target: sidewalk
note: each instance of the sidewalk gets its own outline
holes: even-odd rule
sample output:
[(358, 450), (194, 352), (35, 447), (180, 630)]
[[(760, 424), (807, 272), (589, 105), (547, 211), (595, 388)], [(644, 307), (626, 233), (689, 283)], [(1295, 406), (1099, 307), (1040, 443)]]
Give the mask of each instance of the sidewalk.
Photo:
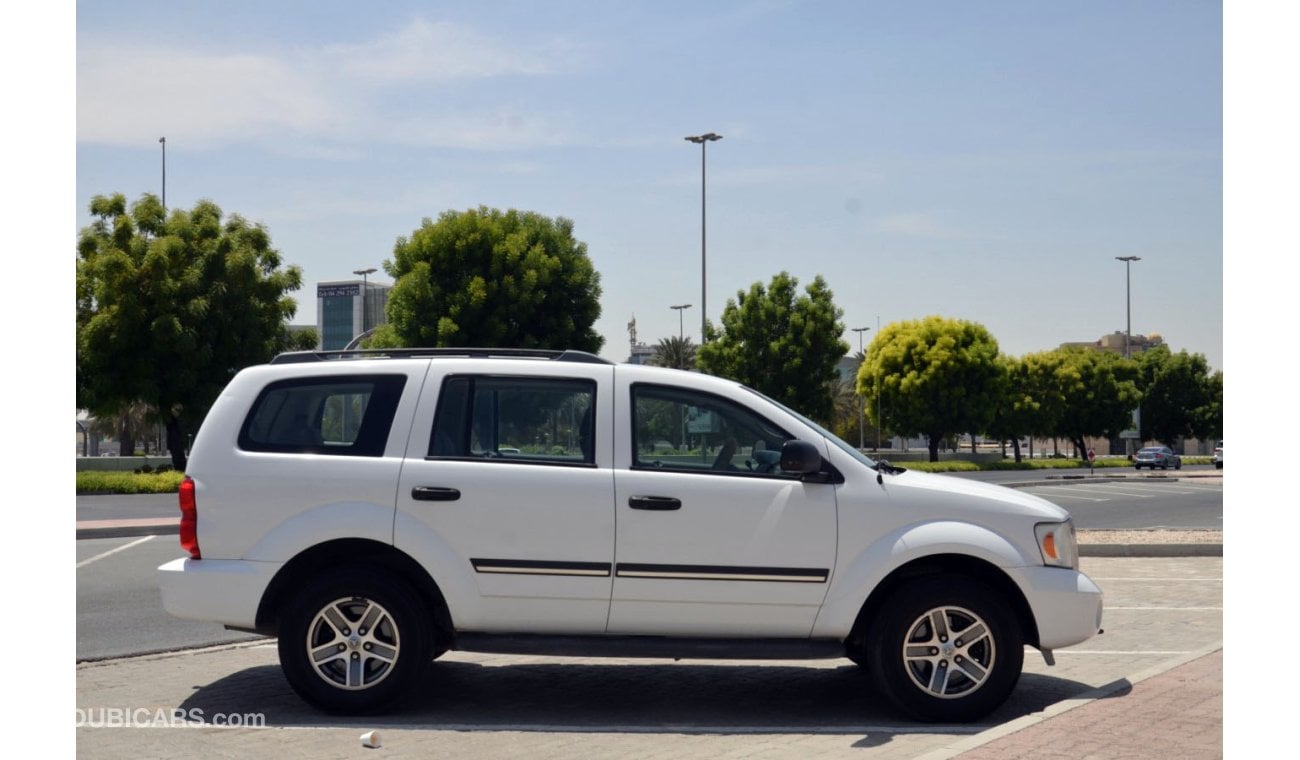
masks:
[(958, 758), (965, 760), (1111, 760), (1115, 758), (1178, 758), (1182, 760), (1210, 760), (1223, 757), (1223, 654), (1221, 648), (1209, 653), (1196, 655), (1186, 661), (1111, 684), (1080, 697), (1056, 704), (1041, 714), (1014, 721), (953, 745), (948, 752), (923, 755), (923, 760)]

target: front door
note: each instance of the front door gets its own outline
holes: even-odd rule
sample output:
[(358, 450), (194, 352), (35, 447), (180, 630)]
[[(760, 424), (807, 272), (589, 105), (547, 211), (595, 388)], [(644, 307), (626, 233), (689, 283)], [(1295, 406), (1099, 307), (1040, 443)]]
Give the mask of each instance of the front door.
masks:
[(804, 482), (779, 470), (779, 451), (792, 434), (747, 407), (717, 395), (680, 387), (622, 381), (615, 384), (618, 419), (632, 418), (631, 429), (620, 431), (616, 444), (616, 484), (617, 528), (615, 574), (609, 633), (697, 636), (729, 636), (808, 637), (827, 590), (836, 550), (836, 498), (833, 484)]

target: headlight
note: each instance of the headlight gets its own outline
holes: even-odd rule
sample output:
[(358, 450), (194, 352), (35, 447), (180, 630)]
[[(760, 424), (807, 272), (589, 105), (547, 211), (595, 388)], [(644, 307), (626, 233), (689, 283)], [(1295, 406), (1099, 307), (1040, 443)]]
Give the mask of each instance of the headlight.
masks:
[(1074, 526), (1071, 519), (1064, 522), (1036, 524), (1035, 529), (1039, 549), (1045, 565), (1074, 569), (1078, 569), (1078, 552)]

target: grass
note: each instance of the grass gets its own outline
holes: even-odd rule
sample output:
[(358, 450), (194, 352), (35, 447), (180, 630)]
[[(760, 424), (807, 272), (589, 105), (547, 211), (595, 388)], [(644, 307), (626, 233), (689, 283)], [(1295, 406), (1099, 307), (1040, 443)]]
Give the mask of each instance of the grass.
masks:
[[(1001, 461), (982, 463), (958, 460), (935, 462), (898, 462), (899, 466), (926, 472), (971, 472), (985, 470), (1032, 470), (1055, 469), (1088, 469), (1090, 465), (1085, 461), (1074, 459), (1026, 459), (1018, 463), (1011, 459)], [(1093, 469), (1131, 468), (1133, 463), (1122, 457), (1096, 458)], [(1185, 456), (1181, 459), (1184, 465), (1211, 464), (1213, 459), (1208, 456)]]
[(157, 493), (176, 493), (185, 473), (174, 471), (159, 473), (142, 473), (98, 471), (84, 471), (76, 473), (76, 493), (150, 494)]

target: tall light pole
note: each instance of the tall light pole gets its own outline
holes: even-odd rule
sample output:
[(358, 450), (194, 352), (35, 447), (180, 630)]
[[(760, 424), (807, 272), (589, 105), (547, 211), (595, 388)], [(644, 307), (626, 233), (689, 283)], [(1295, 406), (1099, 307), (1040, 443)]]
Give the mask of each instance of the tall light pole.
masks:
[[(883, 427), (883, 419), (881, 409), (881, 395), (878, 383), (876, 388), (877, 394), (878, 419), (877, 424), (877, 441), (876, 452), (880, 452), (881, 442), (881, 431)], [(878, 314), (876, 317), (877, 325), (876, 327), (878, 336), (880, 333), (880, 319)]]
[(708, 142), (720, 140), (722, 136), (711, 132), (696, 136), (686, 136), (684, 140), (701, 145), (701, 261), (702, 283), (701, 312), (701, 345), (707, 341), (706, 325), (707, 317), (706, 217), (706, 150)]
[(367, 319), (368, 316), (367, 307), (368, 275), (377, 271), (375, 268), (367, 268), (365, 269), (353, 270), (353, 274), (363, 276), (362, 301), (362, 333), (364, 334), (368, 328)]
[(670, 308), (678, 311), (679, 315), (679, 341), (684, 341), (684, 330), (683, 311), (686, 309), (691, 308), (692, 304), (681, 304), (679, 305), (672, 305)]
[(161, 200), (164, 211), (166, 211), (166, 172), (165, 149), (165, 136), (159, 138), (159, 143), (161, 144), (162, 158), (162, 193)]
[[(1114, 257), (1116, 260), (1124, 262), (1126, 267), (1126, 309), (1125, 358), (1130, 358), (1131, 330), (1131, 262), (1142, 260), (1137, 256)], [(1128, 438), (1125, 445), (1126, 452), (1131, 458), (1133, 445), (1133, 438)], [(1137, 411), (1135, 409), (1134, 420), (1135, 429), (1138, 428), (1138, 434), (1140, 437), (1140, 422)]]
[[(865, 410), (860, 402), (859, 407), (859, 449), (864, 448), (864, 426)], [(862, 327), (860, 328), (852, 328), (852, 331), (858, 333), (859, 341), (859, 355), (863, 357), (864, 362), (865, 356), (863, 349), (863, 333), (870, 330), (870, 327)], [(855, 382), (855, 396), (859, 395), (856, 389), (856, 379)]]

